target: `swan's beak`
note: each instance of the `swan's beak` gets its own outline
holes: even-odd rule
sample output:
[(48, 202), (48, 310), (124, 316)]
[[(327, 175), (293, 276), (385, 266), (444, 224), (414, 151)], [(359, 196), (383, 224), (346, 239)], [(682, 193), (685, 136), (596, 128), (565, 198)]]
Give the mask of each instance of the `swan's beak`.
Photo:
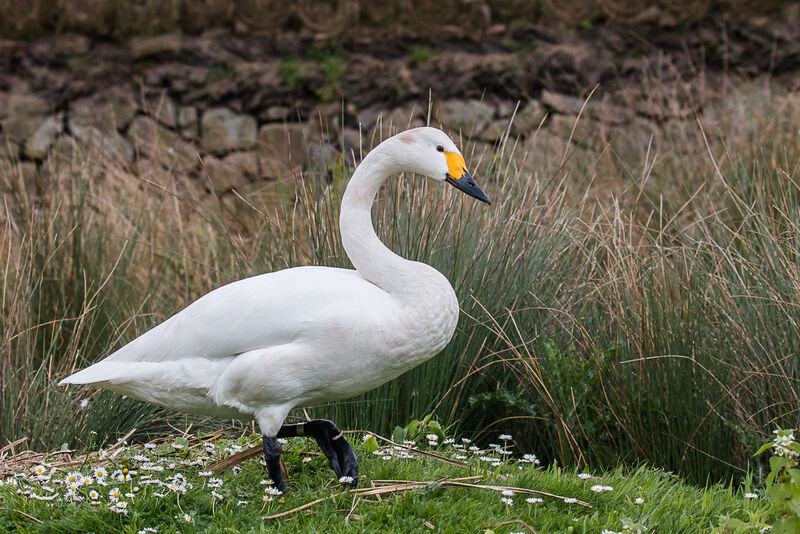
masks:
[(448, 173), (446, 176), (445, 181), (472, 197), (491, 205), (491, 200), (476, 183), (471, 175), (464, 169), (461, 178), (455, 178)]
[(466, 170), (463, 156), (455, 152), (445, 152), (448, 166), (448, 171), (444, 180), (470, 196), (491, 205), (491, 200), (480, 188), (476, 183), (471, 175)]

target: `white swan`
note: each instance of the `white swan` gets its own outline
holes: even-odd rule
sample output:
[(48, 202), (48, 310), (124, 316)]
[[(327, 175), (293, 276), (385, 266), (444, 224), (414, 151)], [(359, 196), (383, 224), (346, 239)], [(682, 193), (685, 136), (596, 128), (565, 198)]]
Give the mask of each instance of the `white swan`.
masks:
[(62, 380), (60, 384), (94, 384), (135, 398), (177, 410), (233, 418), (256, 419), (264, 436), (264, 449), (270, 476), (282, 491), (286, 490), (279, 467), (280, 449), (277, 437), (304, 435), (315, 437), (339, 478), (354, 485), (357, 477), (357, 463), (350, 446), (332, 422), (320, 420), (294, 425), (282, 425), (290, 409), (357, 395), (383, 384), (435, 355), (451, 340), (457, 323), (459, 306), (452, 286), (443, 275), (429, 265), (404, 259), (385, 247), (374, 232), (369, 212), (381, 184), (394, 173), (418, 173), (440, 181), (446, 181), (479, 200), (491, 202), (465, 169), (464, 159), (451, 139), (438, 129), (425, 127), (405, 131), (383, 142), (366, 156), (351, 178), (341, 201), (340, 228), (344, 248), (356, 270), (316, 266), (292, 268), (244, 279), (216, 289), (99, 362)]

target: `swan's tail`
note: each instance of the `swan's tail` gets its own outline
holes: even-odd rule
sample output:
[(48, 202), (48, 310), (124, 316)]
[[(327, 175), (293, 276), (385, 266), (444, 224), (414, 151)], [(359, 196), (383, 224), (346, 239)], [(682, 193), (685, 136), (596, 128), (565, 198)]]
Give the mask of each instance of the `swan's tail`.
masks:
[(111, 379), (118, 373), (114, 373), (112, 367), (119, 367), (119, 365), (113, 366), (106, 362), (99, 362), (91, 366), (75, 373), (61, 380), (58, 384), (60, 386), (71, 384), (88, 384), (101, 382), (105, 382)]

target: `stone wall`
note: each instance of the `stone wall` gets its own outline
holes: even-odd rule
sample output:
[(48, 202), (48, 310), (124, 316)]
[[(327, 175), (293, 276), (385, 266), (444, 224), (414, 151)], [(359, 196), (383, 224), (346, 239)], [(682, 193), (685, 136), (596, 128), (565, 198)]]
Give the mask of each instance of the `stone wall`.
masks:
[(800, 28), (779, 22), (754, 26), (731, 24), (723, 29), (730, 40), (723, 47), (718, 28), (701, 28), (658, 37), (638, 55), (630, 53), (641, 39), (606, 31), (586, 35), (558, 33), (539, 26), (513, 36), (515, 45), (500, 38), (477, 47), (459, 42), (440, 42), (436, 48), (396, 47), (321, 51), (302, 41), (283, 42), (221, 33), (194, 37), (171, 34), (135, 38), (123, 44), (66, 34), (35, 42), (0, 41), (0, 174), (7, 190), (18, 177), (41, 188), (40, 168), (52, 156), (73, 159), (76, 152), (91, 152), (143, 177), (158, 169), (201, 180), (221, 194), (249, 183), (293, 175), (313, 165), (328, 165), (341, 155), (351, 161), (392, 131), (429, 122), (488, 150), (507, 134), (560, 156), (566, 142), (582, 150), (602, 149), (614, 136), (644, 142), (658, 131), (684, 129), (727, 93), (726, 84), (767, 74), (790, 89), (798, 87), (795, 74), (800, 66)]

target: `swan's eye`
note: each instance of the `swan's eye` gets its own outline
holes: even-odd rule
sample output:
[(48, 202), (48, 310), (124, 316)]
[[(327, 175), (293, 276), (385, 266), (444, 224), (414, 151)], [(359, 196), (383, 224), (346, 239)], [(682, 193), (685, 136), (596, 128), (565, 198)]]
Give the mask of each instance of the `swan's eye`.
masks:
[(444, 147), (442, 145), (438, 145), (436, 148), (437, 151), (440, 152), (444, 152)]

